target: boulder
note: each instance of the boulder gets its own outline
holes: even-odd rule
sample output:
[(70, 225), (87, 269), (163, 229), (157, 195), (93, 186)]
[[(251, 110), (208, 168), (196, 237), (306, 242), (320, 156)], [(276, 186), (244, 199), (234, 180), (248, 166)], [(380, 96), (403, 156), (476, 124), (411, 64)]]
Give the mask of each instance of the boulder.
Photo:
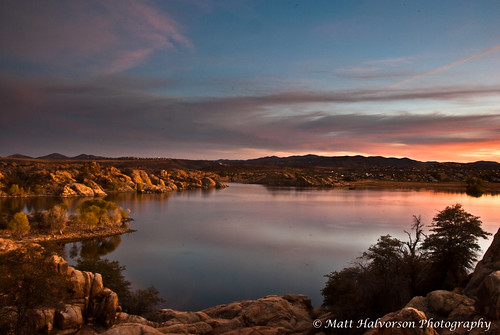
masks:
[(496, 271), (489, 274), (483, 281), (480, 285), (477, 291), (477, 298), (478, 296), (477, 306), (478, 310), (483, 314), (495, 320), (500, 320), (500, 271)]
[(471, 307), (474, 313), (474, 307), (475, 301), (467, 296), (444, 290), (436, 290), (438, 291), (433, 291), (427, 294), (427, 298), (429, 310), (442, 316), (449, 316), (453, 311), (459, 307)]
[(117, 294), (108, 288), (104, 288), (100, 296), (94, 298), (91, 302), (89, 309), (90, 314), (94, 317), (97, 322), (108, 327), (112, 326), (114, 323), (116, 318), (116, 314), (119, 306)]
[(224, 333), (224, 335), (281, 335), (290, 334), (290, 331), (284, 328), (280, 328), (263, 326), (255, 326), (257, 327), (252, 327), (242, 328), (231, 331)]
[(60, 194), (61, 197), (67, 197), (76, 196), (78, 195), (77, 192), (72, 189), (70, 185), (64, 185), (62, 190)]
[(187, 324), (199, 322), (208, 320), (210, 317), (206, 314), (202, 312), (186, 312), (178, 311), (170, 309), (163, 309), (156, 312), (150, 319), (156, 322), (164, 323), (172, 321), (175, 323), (183, 323)]
[(116, 318), (116, 324), (119, 324), (132, 323), (145, 325), (153, 327), (155, 326), (155, 322), (148, 320), (143, 317), (136, 315), (132, 315), (122, 312), (118, 312)]
[(208, 177), (205, 177), (201, 179), (202, 187), (205, 189), (215, 188), (217, 184), (216, 183), (214, 180)]
[(61, 330), (73, 329), (76, 330), (80, 329), (84, 325), (84, 321), (81, 308), (75, 305), (66, 305), (64, 310), (60, 311), (55, 311), (55, 316), (54, 318), (56, 327)]
[[(232, 320), (232, 326), (237, 328), (268, 327), (279, 329), (285, 329), (298, 333), (311, 331), (312, 327), (312, 307), (310, 299), (303, 295), (288, 294), (282, 297), (274, 295), (251, 301), (236, 302), (228, 305), (222, 305), (203, 310), (205, 314), (216, 320)], [(225, 322), (214, 326), (228, 326)], [(218, 327), (213, 327), (218, 334)]]
[[(365, 335), (439, 335), (432, 327), (426, 327), (425, 321), (428, 321), (425, 313), (414, 308), (406, 307), (399, 311), (387, 314), (379, 320), (378, 326), (366, 332)], [(385, 325), (392, 325), (388, 327)]]
[(65, 184), (75, 182), (75, 180), (72, 175), (70, 171), (62, 170), (58, 170), (53, 173), (51, 173), (49, 174), (52, 180), (59, 184)]
[(163, 335), (166, 334), (154, 328), (146, 325), (134, 323), (125, 323), (116, 325), (111, 328), (100, 335)]
[(20, 244), (10, 239), (5, 238), (0, 238), (0, 253), (6, 253), (15, 250), (20, 247)]
[(444, 290), (437, 290), (428, 293), (426, 297), (417, 296), (413, 298), (406, 304), (405, 308), (414, 308), (424, 313), (429, 318), (444, 320), (472, 320), (476, 314), (475, 304), (475, 300), (469, 297), (457, 293)]
[(500, 270), (500, 228), (499, 228), (490, 246), (484, 255), (481, 261), (478, 262), (472, 275), (464, 291), (466, 295), (473, 297), (477, 296), (479, 288), (486, 277), (493, 272)]
[(95, 273), (93, 277), (92, 283), (91, 285), (90, 296), (91, 298), (95, 296), (99, 295), (103, 292), (104, 288), (102, 276), (100, 273)]
[(94, 190), (91, 188), (83, 184), (79, 183), (74, 183), (70, 185), (71, 187), (79, 196), (92, 197), (94, 196)]
[(102, 189), (100, 185), (98, 185), (95, 181), (86, 179), (84, 183), (89, 187), (91, 188), (94, 194), (94, 196), (103, 197), (107, 196), (107, 193)]
[(29, 318), (33, 327), (36, 332), (43, 333), (50, 333), (53, 329), (54, 325), (55, 313), (55, 309), (38, 309), (30, 311)]
[(131, 179), (135, 184), (152, 185), (152, 183), (150, 179), (148, 174), (143, 170), (135, 170), (135, 169), (131, 171), (130, 176)]

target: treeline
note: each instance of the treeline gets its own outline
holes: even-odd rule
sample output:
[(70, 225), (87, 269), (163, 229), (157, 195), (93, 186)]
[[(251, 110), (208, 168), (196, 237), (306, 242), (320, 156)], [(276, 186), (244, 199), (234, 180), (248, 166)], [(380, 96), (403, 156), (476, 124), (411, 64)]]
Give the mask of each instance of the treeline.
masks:
[(389, 235), (382, 236), (359, 257), (352, 266), (328, 274), (326, 284), (322, 291), (325, 306), (339, 319), (375, 318), (400, 309), (414, 296), (423, 295), (438, 289), (453, 289), (465, 285), (470, 271), (476, 262), (480, 249), (478, 238), (487, 238), (490, 234), (481, 228), (482, 223), (479, 218), (465, 211), (459, 203), (443, 209), (433, 218), (428, 235), (424, 233), (421, 217), (414, 216), (411, 232), (405, 231), (408, 237), (405, 242)]
[(77, 207), (75, 214), (68, 215), (68, 209), (67, 205), (63, 203), (55, 205), (47, 210), (32, 213), (28, 215), (21, 211), (17, 212), (10, 217), (5, 215), (0, 218), (0, 229), (8, 229), (15, 237), (21, 237), (27, 234), (33, 229), (39, 232), (52, 234), (57, 233), (62, 234), (67, 227), (82, 227), (92, 229), (96, 227), (111, 226), (120, 226), (125, 222), (128, 216), (129, 212), (118, 206), (116, 203), (99, 198), (87, 200)]

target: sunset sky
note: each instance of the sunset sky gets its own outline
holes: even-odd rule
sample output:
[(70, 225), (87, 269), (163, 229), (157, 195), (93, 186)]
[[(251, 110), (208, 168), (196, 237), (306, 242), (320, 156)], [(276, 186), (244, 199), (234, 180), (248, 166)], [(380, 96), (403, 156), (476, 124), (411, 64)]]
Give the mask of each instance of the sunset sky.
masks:
[(376, 155), (443, 161), (500, 160), (500, 2), (495, 0), (403, 1), (360, 1), (334, 0), (325, 1), (119, 0), (97, 1), (1, 0), (0, 8), (0, 157), (18, 153), (37, 157), (55, 152), (71, 156), (83, 153), (113, 157), (126, 156), (186, 158), (198, 159), (251, 158), (272, 155), (284, 156), (310, 153), (324, 155)]

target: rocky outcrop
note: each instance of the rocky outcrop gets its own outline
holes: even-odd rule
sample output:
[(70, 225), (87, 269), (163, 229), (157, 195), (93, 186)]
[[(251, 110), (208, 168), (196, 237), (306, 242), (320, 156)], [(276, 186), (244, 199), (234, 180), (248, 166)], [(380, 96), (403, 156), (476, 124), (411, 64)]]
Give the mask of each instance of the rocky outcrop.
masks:
[(467, 285), (464, 292), (468, 295), (473, 297), (477, 295), (480, 288), (485, 278), (493, 272), (500, 270), (500, 228), (495, 235), (493, 239), (492, 243), (484, 255), (482, 259), (478, 262), (472, 275), (470, 280)]
[(413, 298), (405, 307), (408, 308), (414, 308), (424, 313), (429, 318), (440, 320), (455, 320), (460, 319), (465, 320), (472, 319), (476, 315), (475, 304), (475, 300), (464, 295), (444, 290), (438, 290), (429, 293), (424, 297), (418, 296)]
[(379, 320), (376, 320), (375, 323), (377, 326), (366, 332), (365, 335), (439, 335), (431, 325), (428, 325), (428, 320), (426, 316), (423, 312), (411, 307), (406, 307), (399, 311), (387, 314)]
[[(96, 162), (58, 164), (57, 163), (27, 162), (0, 162), (0, 196), (17, 196), (50, 195), (68, 197), (85, 196), (83, 197), (105, 196), (109, 193), (116, 192), (161, 193), (184, 190), (221, 188), (226, 187), (220, 176), (214, 173), (195, 170), (182, 170), (174, 168), (170, 170), (159, 168), (124, 168), (123, 171), (113, 166), (102, 166)], [(18, 181), (23, 179), (23, 185), (17, 185)], [(12, 185), (17, 187), (11, 190)], [(25, 177), (29, 175), (29, 180)]]
[(105, 335), (124, 334), (153, 334), (195, 334), (199, 335), (208, 334), (212, 335), (223, 334), (227, 335), (246, 334), (308, 334), (314, 331), (313, 324), (314, 315), (310, 299), (303, 295), (288, 294), (284, 296), (269, 296), (256, 300), (247, 300), (213, 307), (197, 312), (182, 312), (169, 309), (160, 310), (152, 317), (150, 321), (140, 317), (119, 313), (116, 325), (104, 333)]
[(67, 275), (70, 281), (69, 296), (65, 302), (65, 308), (60, 310), (48, 309), (42, 309), (34, 311), (32, 319), (37, 331), (52, 331), (57, 334), (68, 334), (76, 332), (84, 326), (89, 319), (103, 326), (108, 327), (112, 326), (115, 321), (118, 308), (118, 297), (116, 293), (105, 287), (104, 287), (101, 274), (77, 270), (69, 266), (63, 258), (54, 255), (51, 260), (54, 267), (61, 274)]
[(336, 187), (346, 185), (339, 179), (328, 175), (306, 174), (301, 171), (267, 171), (264, 173), (255, 173), (249, 172), (236, 176), (232, 176), (232, 181), (239, 182), (261, 184), (272, 186), (308, 187)]
[(96, 194), (95, 193), (93, 189), (83, 184), (79, 183), (71, 183), (73, 184), (65, 185), (64, 187), (62, 193), (61, 191), (61, 196), (65, 197), (72, 196), (77, 196), (92, 197)]

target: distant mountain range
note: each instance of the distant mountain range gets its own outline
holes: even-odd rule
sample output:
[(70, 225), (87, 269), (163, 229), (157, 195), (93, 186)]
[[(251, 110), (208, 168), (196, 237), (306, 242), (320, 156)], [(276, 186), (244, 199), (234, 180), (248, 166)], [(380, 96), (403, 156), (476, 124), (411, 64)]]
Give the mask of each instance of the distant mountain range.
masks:
[(77, 156), (71, 157), (66, 156), (62, 154), (57, 153), (53, 153), (48, 155), (37, 157), (32, 157), (20, 154), (16, 154), (8, 156), (7, 158), (28, 159), (39, 159), (60, 160), (97, 160), (110, 159), (106, 157), (85, 154), (81, 154)]
[[(186, 163), (190, 161), (205, 165), (212, 163), (218, 164), (235, 165), (242, 165), (280, 167), (295, 167), (299, 168), (310, 167), (341, 167), (348, 168), (379, 167), (383, 166), (402, 167), (433, 166), (431, 165), (442, 164), (438, 162), (425, 162), (414, 160), (407, 158), (400, 158), (376, 156), (321, 156), (310, 154), (308, 155), (283, 157), (271, 156), (254, 159), (242, 160), (230, 160), (224, 159), (212, 161), (210, 160), (201, 160), (169, 159), (170, 162), (179, 161)], [(8, 158), (25, 159), (67, 160), (154, 160), (157, 158), (149, 158), (127, 157), (114, 158), (83, 154), (74, 157), (70, 157), (57, 153), (53, 153), (48, 155), (35, 158), (20, 154), (9, 155)], [(462, 163), (463, 165), (472, 166), (500, 166), (500, 163), (492, 161), (478, 161), (471, 163)]]
[(324, 167), (363, 167), (386, 166), (406, 167), (427, 165), (432, 164), (438, 164), (435, 162), (422, 162), (406, 158), (389, 158), (378, 156), (372, 156), (368, 157), (359, 155), (355, 156), (336, 156), (328, 157), (309, 154), (310, 155), (282, 157), (272, 156), (247, 160), (220, 160), (221, 163), (238, 163), (282, 167), (305, 167), (309, 166)]

